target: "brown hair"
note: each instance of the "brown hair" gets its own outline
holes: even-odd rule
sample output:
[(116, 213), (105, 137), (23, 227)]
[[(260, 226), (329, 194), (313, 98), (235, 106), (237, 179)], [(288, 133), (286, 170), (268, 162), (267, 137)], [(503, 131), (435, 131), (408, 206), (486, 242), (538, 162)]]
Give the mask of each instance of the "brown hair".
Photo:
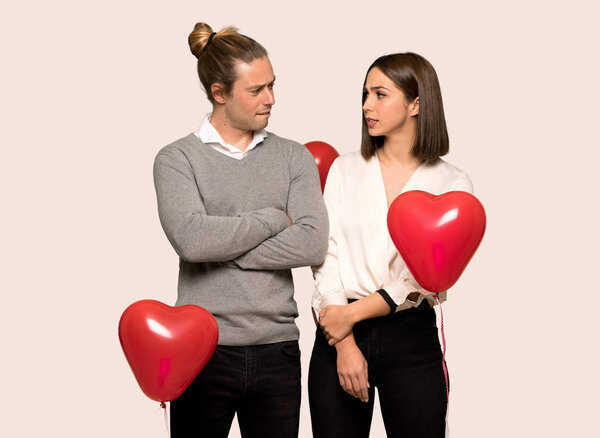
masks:
[[(449, 142), (443, 108), (441, 92), (437, 75), (432, 65), (424, 57), (411, 52), (386, 55), (376, 59), (369, 68), (363, 85), (364, 90), (367, 75), (373, 68), (377, 68), (389, 78), (404, 94), (408, 101), (412, 102), (419, 96), (419, 112), (417, 116), (417, 122), (416, 135), (411, 150), (413, 156), (425, 160), (437, 158), (448, 153), (449, 149)], [(370, 136), (368, 132), (368, 126), (363, 115), (362, 122), (362, 131), (361, 154), (367, 160), (374, 156), (378, 148), (383, 146), (384, 136)], [(363, 104), (366, 96), (363, 92)]]
[(214, 104), (214, 98), (211, 91), (212, 84), (219, 83), (223, 85), (225, 92), (229, 94), (236, 79), (236, 63), (240, 61), (246, 63), (250, 63), (254, 60), (267, 56), (267, 52), (264, 47), (251, 38), (238, 33), (237, 29), (233, 27), (227, 27), (214, 34), (208, 46), (207, 43), (213, 33), (212, 27), (204, 23), (197, 23), (187, 39), (192, 53), (198, 60), (197, 70), (200, 80), (210, 102)]

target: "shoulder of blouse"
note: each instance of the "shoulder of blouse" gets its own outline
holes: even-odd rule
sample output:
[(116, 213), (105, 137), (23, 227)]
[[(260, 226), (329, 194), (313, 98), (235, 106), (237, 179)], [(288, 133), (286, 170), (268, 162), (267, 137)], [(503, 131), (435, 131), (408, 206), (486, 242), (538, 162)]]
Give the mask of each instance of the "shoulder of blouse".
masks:
[(434, 172), (448, 181), (453, 181), (461, 179), (468, 178), (468, 176), (466, 172), (440, 158), (439, 158), (425, 164), (426, 168), (427, 168)]
[(343, 173), (350, 171), (354, 171), (365, 166), (369, 161), (365, 160), (362, 156), (360, 150), (345, 153), (336, 158), (333, 165), (335, 165), (337, 171)]
[(471, 180), (466, 172), (440, 158), (425, 164), (427, 165), (423, 172), (426, 179), (436, 181), (435, 185), (440, 193), (453, 190), (461, 190), (473, 193), (473, 186)]

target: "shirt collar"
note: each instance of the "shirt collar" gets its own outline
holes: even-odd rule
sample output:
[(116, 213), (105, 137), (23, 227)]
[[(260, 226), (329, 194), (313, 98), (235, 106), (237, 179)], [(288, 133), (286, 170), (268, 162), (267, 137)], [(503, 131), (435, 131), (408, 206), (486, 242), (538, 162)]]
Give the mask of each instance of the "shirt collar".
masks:
[[(207, 113), (204, 117), (198, 130), (194, 134), (205, 144), (217, 144), (231, 152), (236, 153), (242, 153), (240, 149), (232, 145), (226, 143), (218, 132), (210, 122), (210, 120), (212, 113)], [(255, 147), (265, 139), (268, 135), (265, 129), (262, 129), (254, 132), (253, 138), (243, 154), (246, 153)]]

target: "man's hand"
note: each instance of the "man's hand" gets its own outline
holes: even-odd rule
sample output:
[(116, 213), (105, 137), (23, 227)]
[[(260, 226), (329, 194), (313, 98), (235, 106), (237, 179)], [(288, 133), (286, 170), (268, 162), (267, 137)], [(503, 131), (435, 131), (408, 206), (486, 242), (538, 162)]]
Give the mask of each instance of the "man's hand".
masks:
[(366, 403), (369, 399), (368, 388), (370, 387), (368, 380), (368, 365), (362, 353), (356, 344), (353, 335), (349, 335), (344, 339), (336, 344), (337, 356), (337, 371), (340, 384), (347, 393)]
[(351, 332), (355, 322), (352, 318), (351, 308), (347, 305), (329, 305), (319, 313), (319, 325), (323, 330), (328, 341), (329, 345), (334, 345), (342, 340)]

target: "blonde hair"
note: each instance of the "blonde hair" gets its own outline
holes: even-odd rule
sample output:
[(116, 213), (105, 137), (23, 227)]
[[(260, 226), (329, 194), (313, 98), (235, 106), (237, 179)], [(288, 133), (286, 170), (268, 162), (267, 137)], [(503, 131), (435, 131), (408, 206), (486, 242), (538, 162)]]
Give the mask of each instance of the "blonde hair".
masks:
[[(240, 62), (249, 63), (256, 59), (268, 56), (266, 49), (250, 37), (240, 34), (235, 27), (226, 27), (215, 33), (207, 23), (197, 23), (187, 39), (192, 53), (198, 60), (197, 66), (199, 78), (210, 102), (214, 104), (214, 98), (210, 89), (214, 83), (222, 84), (226, 93), (230, 93), (237, 76), (236, 64)], [(215, 34), (209, 44), (207, 44), (213, 32)]]

